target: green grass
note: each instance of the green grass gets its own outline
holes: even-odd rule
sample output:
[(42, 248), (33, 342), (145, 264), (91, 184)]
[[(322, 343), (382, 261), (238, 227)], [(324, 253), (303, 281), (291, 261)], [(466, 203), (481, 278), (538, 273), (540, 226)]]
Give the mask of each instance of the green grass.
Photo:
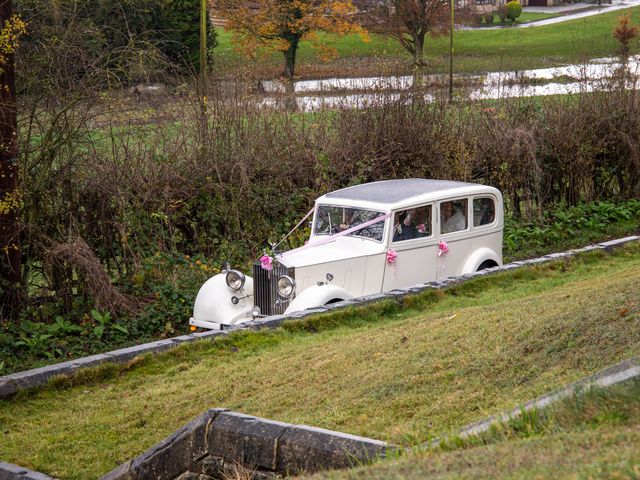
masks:
[[(544, 20), (560, 16), (560, 14), (556, 14), (540, 12), (527, 12), (523, 11), (518, 19), (517, 18), (516, 24), (523, 24), (541, 20)], [(507, 23), (501, 23), (500, 18), (495, 12), (491, 26), (503, 26), (506, 28), (510, 27), (511, 25)], [(484, 22), (480, 27), (488, 26)]]
[(610, 389), (593, 389), (563, 401), (542, 412), (530, 412), (523, 418), (496, 429), (493, 433), (453, 451), (432, 450), (402, 457), (393, 461), (384, 462), (347, 471), (316, 475), (311, 478), (344, 479), (386, 479), (401, 478), (405, 480), (428, 478), (440, 479), (451, 478), (593, 478), (637, 478), (640, 474), (640, 382), (635, 381)]
[(309, 424), (411, 445), (515, 405), (627, 357), (640, 352), (640, 246), (634, 244), (611, 255), (592, 254), (570, 262), (560, 262), (472, 281), (445, 292), (432, 292), (407, 299), (402, 307), (392, 300), (370, 307), (323, 315), (270, 332), (233, 334), (229, 340), (191, 344), (155, 358), (145, 358), (128, 367), (107, 366), (83, 374), (81, 378), (70, 382), (58, 381), (50, 389), (18, 395), (14, 400), (0, 402), (0, 458), (64, 479), (95, 478), (143, 451), (209, 407), (222, 407), (282, 421)]
[[(528, 28), (508, 28), (493, 30), (465, 30), (456, 32), (454, 67), (456, 71), (464, 73), (537, 68), (584, 61), (589, 58), (615, 55), (617, 44), (612, 35), (612, 31), (619, 17), (626, 11), (631, 11), (634, 23), (640, 23), (640, 6), (625, 10), (606, 13), (546, 26), (539, 26)], [(371, 35), (369, 43), (356, 36), (337, 37), (329, 34), (319, 34), (327, 45), (336, 49), (338, 57), (327, 63), (320, 62), (319, 55), (306, 40), (301, 44), (298, 61), (298, 74), (303, 77), (340, 75), (341, 76), (401, 73), (410, 71), (410, 56), (394, 41), (378, 35)], [(234, 71), (238, 69), (260, 75), (278, 75), (282, 67), (282, 55), (276, 52), (257, 60), (248, 60), (233, 49), (231, 34), (223, 29), (218, 29), (219, 45), (214, 52), (221, 71)], [(434, 39), (429, 38), (425, 52), (429, 72), (446, 72), (448, 68), (448, 36)], [(528, 20), (533, 20), (533, 13), (523, 17)]]

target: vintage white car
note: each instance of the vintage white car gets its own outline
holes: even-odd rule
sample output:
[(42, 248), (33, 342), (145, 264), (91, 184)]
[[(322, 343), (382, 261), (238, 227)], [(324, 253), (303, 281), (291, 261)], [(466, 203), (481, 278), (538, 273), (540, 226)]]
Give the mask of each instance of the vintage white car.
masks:
[(477, 184), (449, 181), (421, 179), (384, 180), (330, 192), (315, 201), (310, 239), (303, 247), (270, 256), (266, 255), (254, 263), (252, 277), (230, 268), (208, 280), (198, 292), (190, 324), (193, 328), (220, 329), (256, 318), (287, 313), (475, 271), (502, 264), (503, 204), (501, 192), (494, 188)]

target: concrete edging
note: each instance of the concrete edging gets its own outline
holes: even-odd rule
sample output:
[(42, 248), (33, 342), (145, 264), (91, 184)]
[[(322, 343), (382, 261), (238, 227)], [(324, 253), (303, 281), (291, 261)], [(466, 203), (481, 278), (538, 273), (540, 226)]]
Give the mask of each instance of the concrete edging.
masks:
[(72, 375), (82, 368), (96, 366), (107, 362), (125, 363), (139, 355), (150, 353), (158, 353), (172, 348), (182, 343), (206, 339), (214, 339), (235, 331), (250, 329), (256, 330), (277, 328), (286, 320), (301, 319), (313, 314), (372, 303), (388, 299), (397, 299), (431, 289), (440, 289), (472, 279), (500, 272), (575, 256), (582, 253), (601, 250), (608, 250), (621, 245), (640, 240), (640, 236), (630, 236), (563, 252), (550, 254), (532, 259), (513, 262), (505, 265), (442, 280), (414, 285), (409, 287), (347, 300), (322, 307), (317, 307), (285, 315), (277, 315), (247, 322), (223, 331), (209, 331), (180, 336), (107, 352), (47, 366), (15, 373), (0, 377), (0, 399), (8, 398), (21, 390), (43, 386), (53, 377), (63, 375)]

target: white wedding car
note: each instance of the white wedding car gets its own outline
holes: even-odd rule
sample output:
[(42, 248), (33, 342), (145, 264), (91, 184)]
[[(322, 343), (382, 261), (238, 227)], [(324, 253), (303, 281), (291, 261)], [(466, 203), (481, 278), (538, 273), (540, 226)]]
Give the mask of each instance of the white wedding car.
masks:
[(329, 193), (316, 199), (310, 238), (303, 247), (278, 254), (273, 258), (266, 256), (255, 262), (252, 277), (230, 268), (208, 280), (198, 292), (190, 325), (194, 328), (219, 329), (260, 317), (287, 313), (475, 271), (502, 264), (503, 204), (501, 192), (494, 188), (477, 184), (440, 180), (405, 179), (375, 182), (346, 188)]

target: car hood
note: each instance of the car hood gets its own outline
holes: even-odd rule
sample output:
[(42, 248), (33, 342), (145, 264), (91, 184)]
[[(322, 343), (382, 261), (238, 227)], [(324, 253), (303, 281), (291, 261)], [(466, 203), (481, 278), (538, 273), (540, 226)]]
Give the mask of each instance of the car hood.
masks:
[[(320, 245), (308, 247), (303, 247), (289, 251), (277, 256), (276, 260), (287, 268), (300, 267), (325, 263), (384, 253), (385, 249), (383, 244), (369, 239), (354, 237), (340, 237), (330, 242)], [(317, 237), (316, 238), (321, 239), (324, 237)]]

